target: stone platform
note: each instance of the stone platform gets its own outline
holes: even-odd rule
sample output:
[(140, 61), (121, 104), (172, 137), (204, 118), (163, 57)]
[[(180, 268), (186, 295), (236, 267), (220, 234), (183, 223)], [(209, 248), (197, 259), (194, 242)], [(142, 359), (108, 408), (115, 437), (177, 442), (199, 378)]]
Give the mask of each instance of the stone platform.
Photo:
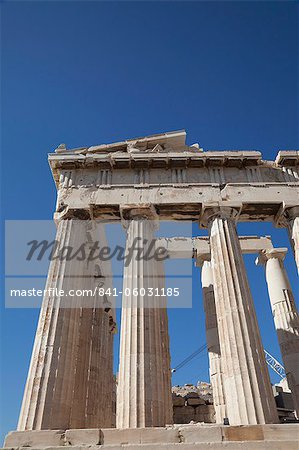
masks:
[(82, 450), (86, 449), (95, 450), (105, 449), (114, 450), (120, 449), (145, 450), (182, 450), (193, 449), (197, 450), (226, 449), (233, 450), (237, 449), (248, 450), (299, 450), (299, 424), (256, 425), (244, 426), (224, 426), (209, 424), (190, 424), (188, 425), (176, 425), (163, 428), (121, 429), (78, 429), (68, 430), (14, 431), (9, 433), (5, 439), (4, 448), (8, 449), (24, 449), (29, 447), (33, 450), (47, 449), (52, 450), (61, 450), (61, 447), (67, 447), (71, 450)]

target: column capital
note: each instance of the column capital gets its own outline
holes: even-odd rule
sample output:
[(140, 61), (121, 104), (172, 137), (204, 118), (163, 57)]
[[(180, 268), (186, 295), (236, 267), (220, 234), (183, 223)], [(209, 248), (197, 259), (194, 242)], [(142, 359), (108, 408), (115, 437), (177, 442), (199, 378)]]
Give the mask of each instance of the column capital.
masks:
[(258, 265), (263, 265), (270, 259), (278, 259), (282, 261), (283, 261), (285, 257), (288, 250), (287, 248), (272, 248), (274, 249), (269, 249), (261, 251), (256, 259), (255, 264)]
[(91, 220), (93, 219), (92, 210), (91, 208), (87, 209), (79, 208), (81, 209), (72, 210), (68, 208), (70, 207), (66, 205), (66, 206), (56, 211), (53, 215), (53, 219), (56, 225), (57, 226), (61, 221), (70, 219), (79, 220)]
[(217, 217), (219, 218), (228, 219), (235, 221), (237, 221), (241, 211), (241, 205), (220, 206), (218, 205), (203, 205), (200, 220), (200, 226), (203, 228), (208, 228), (212, 220)]
[(197, 255), (195, 262), (195, 266), (198, 267), (203, 267), (204, 263), (207, 262), (211, 262), (211, 256), (210, 252), (208, 253), (202, 253)]
[(142, 204), (138, 205), (132, 204), (128, 204), (120, 207), (120, 211), (121, 219), (124, 220), (140, 219), (147, 220), (159, 220), (159, 218), (155, 207), (151, 204)]
[(279, 228), (286, 228), (291, 224), (289, 223), (298, 217), (299, 217), (299, 205), (290, 206), (285, 204), (286, 203), (282, 203), (278, 211), (274, 220), (275, 226)]
[(299, 217), (299, 204), (298, 206), (294, 206), (286, 209), (285, 211), (285, 215), (287, 219), (292, 219), (290, 220), (297, 218), (295, 217)]
[(124, 228), (127, 229), (128, 225), (131, 220), (147, 220), (152, 222), (155, 230), (159, 227), (159, 217), (157, 213), (156, 208), (151, 204), (143, 204), (139, 205), (129, 204), (120, 207), (121, 222)]

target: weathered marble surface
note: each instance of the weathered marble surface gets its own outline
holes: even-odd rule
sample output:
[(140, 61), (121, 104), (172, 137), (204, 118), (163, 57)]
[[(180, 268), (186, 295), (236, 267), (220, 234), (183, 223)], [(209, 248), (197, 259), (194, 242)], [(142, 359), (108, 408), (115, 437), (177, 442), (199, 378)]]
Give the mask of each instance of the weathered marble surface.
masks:
[(38, 450), (44, 448), (61, 450), (62, 446), (75, 450), (87, 448), (94, 450), (106, 449), (114, 450), (122, 448), (132, 449), (147, 449), (147, 450), (164, 448), (168, 450), (198, 449), (202, 450), (213, 449), (272, 450), (298, 450), (299, 425), (295, 424), (273, 425), (257, 425), (234, 427), (230, 426), (208, 425), (195, 424), (197, 425), (177, 425), (163, 428), (119, 429), (95, 429), (56, 431), (37, 431), (13, 432), (6, 437), (5, 448), (30, 448)]
[[(129, 265), (124, 267), (123, 286), (123, 292), (130, 291), (130, 295), (123, 297), (121, 323), (119, 366), (117, 394), (117, 407), (116, 424), (117, 428), (135, 428), (163, 426), (172, 422), (172, 413), (170, 369), (169, 342), (166, 311), (161, 302), (160, 298), (148, 294), (149, 288), (156, 289), (162, 288), (160, 282), (162, 274), (157, 272), (157, 262), (153, 260), (138, 259), (136, 249)], [(154, 238), (155, 221), (143, 217), (148, 215), (148, 211), (137, 211), (131, 213), (126, 223), (127, 231), (127, 248), (133, 248), (133, 242), (136, 238), (140, 238), (147, 242), (144, 247), (145, 252)], [(145, 290), (145, 295), (141, 295), (141, 289)], [(137, 295), (133, 294), (135, 288)]]
[[(280, 151), (274, 161), (264, 161), (259, 151), (203, 151), (198, 144), (186, 146), (184, 130), (110, 144), (69, 150), (62, 144), (48, 157), (58, 192), (55, 219), (63, 239), (70, 242), (83, 232), (85, 219), (94, 218), (120, 221), (126, 209), (134, 235), (150, 236), (148, 225), (138, 231), (139, 224), (132, 220), (132, 211), (148, 209), (155, 211), (155, 220), (192, 220), (210, 229), (210, 244), (204, 240), (188, 241), (186, 251), (204, 259), (210, 252), (213, 274), (213, 287), (221, 358), (211, 358), (211, 365), (219, 382), (221, 374), (226, 410), (231, 424), (259, 424), (277, 422), (277, 416), (263, 355), (258, 328), (242, 257), (242, 248), (236, 232), (235, 221), (272, 221), (275, 225), (288, 228), (297, 263), (299, 266), (299, 151)], [(60, 308), (60, 299), (44, 298), (18, 429), (50, 429), (85, 428), (83, 441), (98, 438), (87, 428), (95, 426), (107, 427), (113, 425), (112, 410), (112, 313), (83, 311), (79, 307), (67, 310)], [(131, 297), (128, 310), (123, 312), (119, 393), (118, 400), (118, 427), (162, 426), (171, 420), (169, 378), (169, 357), (166, 313), (161, 310), (153, 312), (136, 309)], [(67, 287), (78, 280), (67, 280), (69, 264), (52, 263), (47, 283), (52, 287), (59, 283)], [(142, 263), (133, 268), (141, 273), (136, 286), (142, 288), (144, 270), (154, 273), (155, 269)], [(116, 436), (142, 436), (132, 431), (113, 430), (104, 433)], [(260, 428), (248, 429), (250, 434), (237, 434), (247, 441), (253, 436), (261, 436)], [(244, 240), (246, 251), (251, 253), (257, 250), (258, 244)], [(128, 268), (125, 280), (130, 286), (136, 284)], [(67, 434), (69, 439), (79, 442), (81, 438), (74, 431)], [(87, 274), (91, 268), (78, 264), (79, 272)], [(78, 229), (74, 228), (74, 218), (84, 219)], [(147, 431), (161, 439), (164, 431)], [(218, 344), (210, 339), (211, 356)], [(211, 219), (210, 212), (216, 209), (222, 212)], [(209, 321), (208, 332), (215, 335), (216, 326), (211, 327)], [(230, 426), (228, 433), (233, 436), (236, 430)], [(224, 211), (233, 211), (233, 220)], [(290, 368), (295, 362), (285, 359)], [(264, 249), (271, 251), (269, 241)], [(93, 343), (91, 354), (89, 342)], [(211, 298), (211, 288), (207, 294)]]
[[(58, 295), (47, 294), (43, 300), (20, 414), (18, 426), (18, 430), (32, 430), (59, 429), (69, 427), (89, 428), (96, 425), (113, 426), (112, 400), (113, 382), (113, 350), (114, 314), (111, 309), (105, 310), (99, 297), (92, 298), (92, 306), (85, 307), (81, 297), (68, 298)], [(62, 259), (58, 258), (51, 261), (46, 288), (54, 288), (63, 289), (66, 293), (70, 289), (95, 288), (97, 283), (96, 270), (102, 270), (93, 262)], [(98, 235), (100, 230), (89, 221), (69, 220), (61, 220), (57, 228), (57, 241), (64, 245), (73, 246), (85, 239), (103, 240), (104, 236)]]
[(211, 262), (213, 270), (213, 283), (221, 357), (221, 370), (227, 416), (231, 425), (277, 423), (278, 419), (268, 371), (266, 366), (260, 334), (241, 249), (236, 229), (236, 223), (237, 211), (231, 208), (212, 208), (206, 211), (209, 230), (211, 253)]

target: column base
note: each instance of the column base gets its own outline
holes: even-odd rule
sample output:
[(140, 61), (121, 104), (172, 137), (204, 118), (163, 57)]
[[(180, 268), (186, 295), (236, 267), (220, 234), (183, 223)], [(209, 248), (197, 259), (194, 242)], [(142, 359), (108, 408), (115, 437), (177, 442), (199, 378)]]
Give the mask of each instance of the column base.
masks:
[(49, 447), (56, 450), (67, 447), (71, 450), (82, 450), (82, 447), (87, 447), (91, 450), (109, 449), (114, 450), (122, 448), (136, 450), (142, 449), (147, 450), (157, 449), (174, 450), (196, 449), (201, 450), (215, 449), (270, 450), (298, 450), (298, 442), (299, 424), (256, 425), (236, 426), (223, 426), (211, 424), (190, 424), (188, 425), (175, 425), (163, 427), (136, 429), (76, 429), (63, 431), (59, 430), (21, 431), (10, 432), (5, 439), (4, 448), (17, 449), (22, 448), (28, 450), (28, 447), (37, 450)]

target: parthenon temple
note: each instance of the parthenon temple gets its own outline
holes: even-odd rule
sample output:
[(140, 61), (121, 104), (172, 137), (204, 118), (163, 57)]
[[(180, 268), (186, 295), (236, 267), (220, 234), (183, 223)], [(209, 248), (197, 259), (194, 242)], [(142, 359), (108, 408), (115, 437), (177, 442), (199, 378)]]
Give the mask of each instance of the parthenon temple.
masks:
[[(271, 236), (238, 236), (237, 224), (241, 222), (272, 222), (274, 227), (287, 229), (295, 261), (299, 272), (299, 150), (280, 150), (273, 161), (264, 160), (260, 151), (229, 151), (203, 150), (199, 144), (186, 145), (186, 131), (175, 131), (108, 144), (71, 149), (62, 144), (48, 158), (57, 189), (57, 204), (54, 217), (59, 245), (75, 246), (80, 242), (107, 242), (103, 224), (120, 222), (126, 236), (126, 251), (133, 255), (123, 266), (123, 293), (121, 315), (116, 400), (114, 400), (115, 378), (113, 374), (113, 342), (116, 331), (115, 307), (106, 294), (96, 294), (89, 305), (82, 304), (82, 299), (73, 298), (71, 306), (56, 295), (44, 295), (17, 430), (8, 434), (4, 447), (58, 448), (62, 446), (105, 448), (191, 449), (226, 448), (240, 448), (237, 444), (246, 442), (246, 449), (298, 449), (299, 423), (280, 424), (278, 417), (253, 300), (246, 271), (243, 254), (256, 254), (256, 263), (263, 267), (282, 359), (297, 419), (299, 415), (299, 320), (293, 293), (284, 263), (287, 248), (273, 246)], [(165, 263), (156, 251), (156, 258), (138, 258), (140, 250), (134, 243), (139, 238), (145, 253), (153, 243), (155, 250), (163, 250), (163, 256), (180, 262), (180, 258), (189, 259), (201, 270), (201, 283), (205, 314), (206, 336), (216, 422), (212, 424), (196, 423), (185, 425), (174, 423), (171, 386), (170, 342), (168, 332), (167, 297), (154, 294), (165, 287)], [(62, 289), (102, 286), (113, 287), (110, 261), (78, 259), (69, 261), (57, 258), (51, 261), (46, 286)], [(178, 230), (182, 222), (191, 222), (196, 232), (190, 237), (183, 233), (171, 238), (157, 237), (156, 232), (163, 221), (176, 221)]]

